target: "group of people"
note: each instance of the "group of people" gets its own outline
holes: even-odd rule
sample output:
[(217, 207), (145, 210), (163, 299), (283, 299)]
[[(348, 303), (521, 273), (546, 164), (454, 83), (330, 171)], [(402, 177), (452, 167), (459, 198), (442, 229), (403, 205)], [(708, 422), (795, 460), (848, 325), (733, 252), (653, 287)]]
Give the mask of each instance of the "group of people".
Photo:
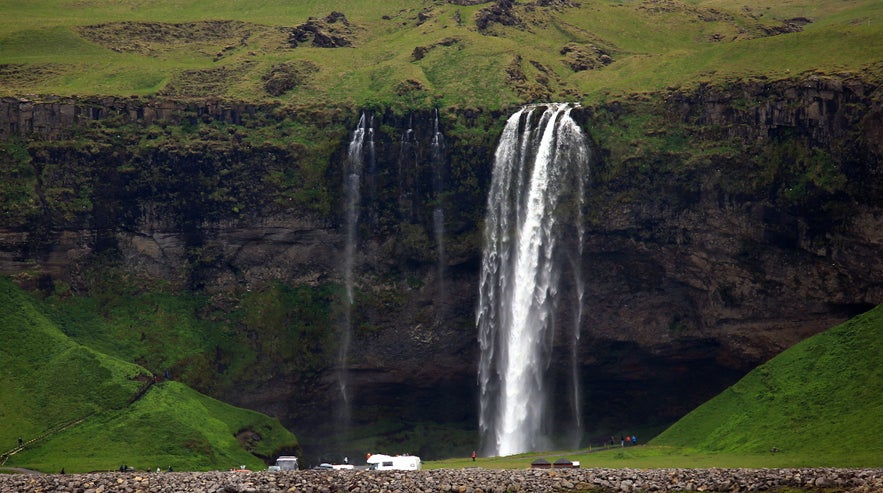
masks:
[[(620, 435), (620, 445), (621, 447), (637, 445), (638, 441), (636, 435)], [(616, 441), (614, 436), (611, 436), (608, 445), (611, 446), (615, 446)]]

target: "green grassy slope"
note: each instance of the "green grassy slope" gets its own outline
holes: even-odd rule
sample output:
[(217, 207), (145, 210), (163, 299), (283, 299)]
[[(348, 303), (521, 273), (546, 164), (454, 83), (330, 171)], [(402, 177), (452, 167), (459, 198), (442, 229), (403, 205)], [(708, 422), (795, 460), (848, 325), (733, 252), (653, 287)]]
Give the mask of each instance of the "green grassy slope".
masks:
[[(271, 99), (264, 85), (274, 70), (287, 63), (300, 68), (297, 85), (277, 98), (300, 105), (330, 101), (360, 104), (400, 102), (409, 106), (463, 105), (504, 106), (532, 99), (594, 99), (608, 93), (617, 94), (748, 77), (784, 78), (808, 71), (851, 72), (883, 70), (883, 5), (873, 0), (797, 2), (745, 2), (737, 0), (604, 0), (571, 6), (531, 7), (527, 1), (516, 2), (517, 27), (494, 24), (481, 33), (475, 23), (477, 13), (491, 4), (463, 7), (440, 1), (353, 2), (344, 0), (283, 2), (183, 1), (36, 0), (29, 2), (4, 2), (0, 11), (0, 94), (89, 94), (211, 96), (251, 99)], [(288, 44), (288, 33), (311, 17), (323, 18), (334, 10), (346, 14), (351, 48), (321, 48)], [(561, 49), (568, 45), (598, 48), (612, 57), (612, 63), (589, 70), (573, 71)], [(779, 33), (794, 18), (811, 21), (798, 32)], [(422, 58), (412, 56), (418, 46), (427, 50)]]
[[(106, 470), (125, 464), (140, 470), (149, 470), (159, 467), (165, 470), (170, 466), (175, 470), (197, 470), (233, 468), (242, 465), (259, 470), (265, 467), (262, 461), (242, 446), (252, 446), (255, 454), (270, 457), (280, 448), (296, 444), (293, 436), (285, 432), (276, 420), (252, 411), (235, 408), (200, 394), (180, 383), (169, 381), (154, 386), (140, 399), (126, 408), (102, 413), (89, 418), (75, 427), (51, 437), (13, 456), (6, 465), (52, 472), (65, 468), (66, 472)], [(235, 437), (243, 429), (261, 436), (261, 440), (243, 444)]]
[(13, 447), (18, 436), (33, 437), (46, 430), (103, 410), (124, 407), (146, 384), (147, 373), (137, 366), (113, 359), (72, 341), (50, 322), (28, 297), (7, 280), (0, 280), (0, 331), (3, 341), (0, 351), (0, 418), (5, 424), (0, 430), (0, 451)]
[[(0, 279), (0, 383), (0, 452), (12, 451), (20, 436), (27, 442), (48, 433), (8, 459), (6, 467), (22, 467), (53, 472), (63, 467), (69, 472), (113, 469), (124, 463), (138, 467), (174, 466), (179, 469), (214, 469), (246, 464), (252, 467), (261, 467), (259, 456), (270, 456), (283, 448), (297, 447), (297, 439), (274, 419), (213, 400), (175, 382), (154, 385), (139, 399), (140, 392), (147, 389), (153, 378), (144, 368), (107, 355), (71, 340), (44, 313), (44, 308), (6, 279)], [(244, 440), (242, 444), (235, 438), (238, 433)], [(261, 440), (246, 439), (257, 434)]]
[(243, 294), (235, 310), (228, 312), (218, 311), (204, 294), (162, 291), (156, 287), (148, 288), (116, 278), (105, 286), (96, 286), (88, 296), (53, 295), (46, 298), (43, 305), (47, 315), (68, 336), (79, 343), (125, 361), (133, 361), (158, 376), (170, 371), (172, 378), (185, 382), (202, 392), (213, 395), (230, 395), (241, 390), (236, 382), (246, 375), (253, 385), (262, 385), (274, 375), (315, 370), (324, 367), (337, 349), (332, 340), (333, 300), (337, 299), (334, 286), (301, 287), (295, 288), (277, 285), (262, 291)]
[(815, 465), (881, 465), (883, 456), (883, 321), (883, 304), (867, 313), (796, 345), (751, 372), (736, 384), (692, 412), (653, 440), (652, 445), (683, 447), (704, 453), (739, 454), (769, 453), (771, 449), (778, 449), (775, 455), (804, 457)]

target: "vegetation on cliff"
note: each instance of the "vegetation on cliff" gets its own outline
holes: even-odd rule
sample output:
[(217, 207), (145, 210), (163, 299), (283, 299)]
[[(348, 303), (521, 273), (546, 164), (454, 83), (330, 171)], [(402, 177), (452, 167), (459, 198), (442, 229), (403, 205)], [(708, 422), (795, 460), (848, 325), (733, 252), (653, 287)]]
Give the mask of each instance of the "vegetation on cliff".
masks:
[[(276, 420), (252, 411), (233, 407), (198, 393), (176, 381), (166, 381), (164, 373), (153, 374), (143, 367), (105, 353), (88, 344), (80, 344), (64, 334), (52, 317), (52, 310), (22, 291), (7, 279), (0, 279), (0, 336), (4, 340), (0, 370), (0, 414), (4, 423), (0, 435), (6, 467), (21, 467), (48, 472), (80, 472), (115, 469), (124, 464), (144, 470), (157, 467), (189, 470), (224, 469), (245, 464), (251, 467), (263, 467), (262, 458), (269, 458), (283, 450), (297, 450), (297, 439)], [(16, 448), (18, 437), (24, 441), (24, 448)]]

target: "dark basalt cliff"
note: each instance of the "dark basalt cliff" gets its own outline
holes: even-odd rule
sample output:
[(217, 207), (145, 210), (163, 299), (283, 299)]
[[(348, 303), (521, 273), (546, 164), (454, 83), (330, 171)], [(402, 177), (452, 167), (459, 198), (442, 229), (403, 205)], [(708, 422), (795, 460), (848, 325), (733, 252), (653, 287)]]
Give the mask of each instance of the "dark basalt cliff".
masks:
[[(758, 81), (625, 98), (578, 110), (577, 116), (595, 143), (583, 271), (586, 288), (579, 350), (587, 431), (599, 434), (672, 421), (782, 349), (883, 301), (883, 108), (877, 84), (856, 78), (808, 78), (781, 82)], [(87, 293), (92, 271), (111, 260), (139, 279), (164, 279), (175, 288), (206, 292), (218, 310), (232, 310), (245, 292), (268, 290), (276, 283), (312, 287), (342, 284), (343, 223), (341, 166), (357, 112), (343, 109), (292, 110), (227, 102), (114, 99), (5, 100), (0, 107), (7, 209), (0, 230), (0, 270), (36, 290), (62, 282)], [(355, 427), (397, 420), (386, 443), (422, 443), (424, 455), (458, 453), (476, 446), (451, 436), (443, 446), (420, 434), (434, 426), (470, 429), (477, 422), (475, 308), (481, 251), (480, 228), (495, 141), (505, 115), (471, 109), (441, 113), (441, 130), (446, 136), (444, 194), (434, 195), (429, 157), (433, 114), (374, 111), (377, 159), (365, 173), (355, 269), (354, 339), (348, 365)], [(269, 356), (259, 371), (235, 375), (235, 387), (201, 387), (224, 400), (279, 416), (305, 443), (329, 432), (337, 391), (335, 348), (308, 368), (294, 368)], [(439, 202), (445, 210), (446, 263), (438, 269), (431, 210)], [(284, 143), (272, 137), (275, 128), (286, 134)], [(414, 141), (401, 138), (408, 128), (414, 129)], [(570, 372), (564, 361), (556, 372)]]

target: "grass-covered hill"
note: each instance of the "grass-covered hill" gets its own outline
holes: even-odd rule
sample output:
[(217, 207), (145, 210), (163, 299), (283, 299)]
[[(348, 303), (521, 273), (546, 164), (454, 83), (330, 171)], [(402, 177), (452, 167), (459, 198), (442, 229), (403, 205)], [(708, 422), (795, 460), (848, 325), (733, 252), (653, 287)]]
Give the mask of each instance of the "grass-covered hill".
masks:
[[(233, 407), (205, 396), (175, 381), (154, 382), (154, 377), (142, 367), (108, 355), (76, 342), (63, 333), (45, 312), (46, 308), (7, 279), (0, 279), (0, 339), (0, 422), (0, 453), (10, 453), (2, 467), (17, 467), (55, 472), (63, 468), (69, 472), (115, 469), (123, 464), (141, 469), (170, 466), (179, 470), (224, 469), (245, 464), (251, 467), (262, 467), (261, 457), (269, 457), (284, 449), (294, 450), (297, 446), (297, 439), (275, 419), (250, 411)], [(17, 449), (19, 436), (26, 443), (23, 449)]]
[(223, 97), (237, 99), (276, 99), (293, 103), (349, 102), (361, 105), (396, 101), (412, 107), (471, 105), (498, 107), (529, 100), (592, 99), (614, 94), (659, 90), (668, 87), (760, 77), (780, 79), (803, 73), (850, 73), (883, 71), (883, 4), (875, 0), (761, 1), (731, 0), (607, 0), (572, 2), (567, 0), (429, 1), (305, 1), (87, 0), (37, 0), (0, 3), (0, 95), (56, 94), (159, 95), (174, 97)]
[(795, 458), (791, 464), (827, 465), (880, 466), (883, 460), (883, 363), (883, 304), (876, 308), (841, 325), (799, 343), (751, 372), (736, 384), (693, 411), (653, 440), (652, 445), (676, 446), (702, 453), (741, 454), (772, 454)]

